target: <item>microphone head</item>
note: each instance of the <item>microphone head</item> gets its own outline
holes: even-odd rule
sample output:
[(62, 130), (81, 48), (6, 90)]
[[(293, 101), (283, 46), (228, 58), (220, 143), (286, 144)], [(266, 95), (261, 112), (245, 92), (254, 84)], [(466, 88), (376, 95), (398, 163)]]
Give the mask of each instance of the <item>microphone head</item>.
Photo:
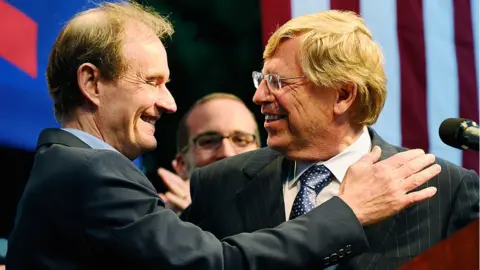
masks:
[(439, 128), (439, 135), (444, 144), (463, 150), (461, 137), (464, 130), (463, 124), (471, 120), (460, 118), (451, 118), (444, 120), (441, 124)]

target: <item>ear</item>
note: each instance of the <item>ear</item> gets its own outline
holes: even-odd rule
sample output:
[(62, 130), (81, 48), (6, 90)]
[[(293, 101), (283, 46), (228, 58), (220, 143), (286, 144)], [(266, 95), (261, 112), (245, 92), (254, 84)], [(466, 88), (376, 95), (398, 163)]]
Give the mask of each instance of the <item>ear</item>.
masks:
[(338, 90), (337, 95), (336, 101), (334, 105), (334, 113), (337, 115), (342, 115), (352, 106), (355, 101), (357, 94), (357, 88), (356, 84), (352, 83), (346, 83), (342, 88)]
[(84, 63), (78, 68), (77, 73), (77, 82), (80, 90), (87, 100), (94, 104), (98, 106), (100, 102), (100, 95), (98, 87), (98, 82), (100, 78), (100, 72), (98, 68), (94, 65), (90, 63)]
[(172, 162), (172, 166), (177, 175), (178, 175), (184, 180), (189, 178), (190, 177), (189, 172), (189, 168), (186, 158), (183, 154), (179, 153), (180, 154), (177, 154), (175, 158)]

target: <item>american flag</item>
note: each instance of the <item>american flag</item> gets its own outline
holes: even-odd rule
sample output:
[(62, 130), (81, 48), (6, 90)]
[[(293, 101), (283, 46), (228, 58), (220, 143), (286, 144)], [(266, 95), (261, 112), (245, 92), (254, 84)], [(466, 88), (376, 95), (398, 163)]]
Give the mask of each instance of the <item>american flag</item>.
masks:
[(459, 117), (473, 120), (478, 123), (479, 113), (478, 74), (478, 62), (479, 0), (261, 0), (263, 37), (265, 43), (276, 28), (294, 17), (331, 9), (351, 10), (361, 15), (372, 32), (375, 40), (380, 44), (384, 52), (388, 94), (385, 106), (378, 121), (373, 127), (389, 143), (410, 148), (420, 148), (466, 168), (473, 169), (478, 173), (479, 165), (478, 153), (471, 151), (461, 151), (443, 144), (438, 135), (438, 129), (443, 119)]

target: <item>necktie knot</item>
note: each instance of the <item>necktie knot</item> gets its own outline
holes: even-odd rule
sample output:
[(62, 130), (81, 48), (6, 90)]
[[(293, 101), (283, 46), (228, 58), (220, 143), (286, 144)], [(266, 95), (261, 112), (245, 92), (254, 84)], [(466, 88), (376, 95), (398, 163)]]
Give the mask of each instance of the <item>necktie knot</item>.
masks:
[(315, 207), (315, 201), (316, 197), (324, 187), (328, 185), (332, 180), (333, 176), (329, 169), (322, 165), (313, 165), (308, 169), (301, 175), (299, 180), (301, 185), (298, 193), (294, 201), (292, 209), (290, 215), (290, 219), (293, 219), (310, 211)]
[(329, 184), (332, 179), (332, 174), (328, 168), (323, 165), (319, 165), (315, 164), (308, 169), (301, 175), (300, 180), (301, 184), (315, 191), (316, 195), (327, 185)]

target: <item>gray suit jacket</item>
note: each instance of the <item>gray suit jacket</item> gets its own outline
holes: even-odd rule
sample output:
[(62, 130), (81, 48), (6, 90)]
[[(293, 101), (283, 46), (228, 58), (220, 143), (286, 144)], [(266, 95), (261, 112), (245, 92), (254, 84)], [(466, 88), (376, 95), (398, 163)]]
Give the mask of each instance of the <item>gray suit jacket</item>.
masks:
[[(57, 269), (61, 270), (78, 269), (302, 269), (323, 264), (321, 258), (335, 250), (346, 247), (345, 257), (352, 256), (366, 250), (367, 244), (363, 230), (350, 208), (339, 199), (331, 200), (325, 205), (297, 220), (283, 224), (273, 229), (268, 229), (252, 234), (243, 234), (218, 240), (211, 233), (205, 232), (190, 223), (182, 222), (175, 213), (165, 208), (152, 184), (126, 157), (114, 151), (93, 149), (68, 132), (57, 129), (47, 129), (40, 134), (34, 166), (18, 207), (15, 225), (9, 240), (7, 259), (7, 270), (30, 269)], [(340, 231), (334, 231), (331, 224), (343, 224)]]
[[(251, 232), (264, 228), (272, 228), (286, 221), (282, 185), (291, 162), (276, 152), (268, 148), (257, 150), (214, 163), (195, 173), (191, 180), (192, 206), (182, 215), (183, 219), (190, 221), (220, 238), (243, 232)], [(424, 186), (418, 187), (435, 186), (438, 190), (437, 194), (431, 199), (409, 208), (390, 218), (377, 224), (365, 228), (370, 248), (362, 254), (339, 264), (336, 270), (347, 269), (395, 269), (460, 229), (479, 216), (478, 175), (473, 171), (469, 171), (442, 159), (436, 159), (442, 168), (442, 172)], [(379, 137), (373, 130), (369, 128), (372, 144), (382, 147), (382, 160), (406, 149), (390, 145)], [(336, 251), (324, 257), (325, 266), (338, 263), (343, 251)], [(341, 234), (344, 224), (334, 223), (325, 215), (324, 220), (331, 224), (330, 233)], [(324, 239), (326, 247), (336, 244), (329, 239)], [(336, 248), (326, 248), (332, 251)]]

